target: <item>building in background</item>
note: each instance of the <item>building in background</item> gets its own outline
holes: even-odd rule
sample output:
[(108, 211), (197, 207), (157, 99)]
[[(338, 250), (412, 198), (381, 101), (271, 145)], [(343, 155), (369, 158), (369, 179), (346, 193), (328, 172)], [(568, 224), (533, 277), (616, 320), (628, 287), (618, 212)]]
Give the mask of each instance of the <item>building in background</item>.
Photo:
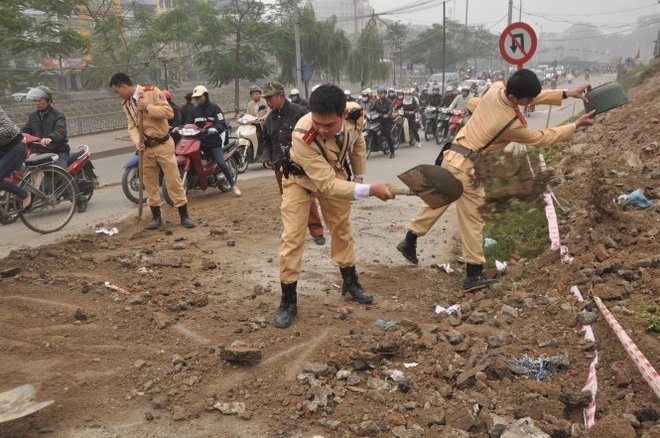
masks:
[(373, 9), (368, 0), (308, 0), (308, 3), (312, 5), (317, 19), (322, 20), (328, 19), (334, 16), (337, 20), (337, 28), (341, 29), (348, 35), (359, 35), (366, 25), (370, 17), (373, 13)]

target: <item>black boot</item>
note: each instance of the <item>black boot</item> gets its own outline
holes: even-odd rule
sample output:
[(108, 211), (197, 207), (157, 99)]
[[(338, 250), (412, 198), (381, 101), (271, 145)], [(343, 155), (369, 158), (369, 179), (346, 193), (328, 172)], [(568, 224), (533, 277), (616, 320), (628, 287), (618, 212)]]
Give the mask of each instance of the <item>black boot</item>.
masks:
[(274, 326), (280, 328), (287, 328), (292, 324), (293, 320), (297, 313), (297, 282), (286, 284), (281, 282), (282, 293), (282, 297), (280, 305), (274, 319)]
[(373, 302), (373, 295), (364, 290), (358, 280), (355, 266), (348, 267), (340, 268), (343, 279), (342, 295), (349, 294), (360, 304), (368, 304)]
[(161, 215), (160, 207), (156, 206), (152, 206), (150, 207), (152, 214), (152, 221), (146, 225), (146, 229), (150, 230), (154, 230), (159, 228), (163, 225)]
[(418, 264), (418, 259), (416, 253), (416, 245), (418, 236), (411, 231), (408, 231), (406, 235), (404, 240), (399, 243), (396, 248), (398, 249), (407, 260), (416, 265)]
[(182, 206), (178, 207), (179, 212), (181, 221), (181, 225), (185, 227), (186, 228), (191, 228), (195, 227), (195, 223), (189, 218), (187, 210), (187, 204)]
[(473, 264), (467, 263), (467, 275), (463, 283), (463, 288), (467, 291), (473, 291), (489, 287), (493, 284), (498, 280), (485, 278), (482, 276), (483, 264)]

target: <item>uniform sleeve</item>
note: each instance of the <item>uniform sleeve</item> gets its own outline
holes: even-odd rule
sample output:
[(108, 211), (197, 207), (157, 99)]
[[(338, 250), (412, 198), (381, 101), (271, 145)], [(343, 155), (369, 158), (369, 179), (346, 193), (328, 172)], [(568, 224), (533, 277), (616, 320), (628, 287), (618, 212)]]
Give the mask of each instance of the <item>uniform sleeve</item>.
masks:
[(141, 141), (138, 127), (135, 121), (128, 113), (126, 106), (124, 104), (124, 112), (126, 116), (128, 123), (128, 130), (129, 136), (134, 144), (138, 144), (142, 143)]
[(60, 143), (67, 140), (67, 130), (66, 119), (64, 114), (59, 114), (55, 121), (54, 130), (47, 136), (50, 138), (56, 143)]
[(334, 168), (329, 164), (321, 154), (316, 143), (308, 144), (302, 139), (304, 135), (295, 131), (293, 135), (292, 147), (295, 151), (296, 161), (304, 169), (307, 176), (316, 188), (318, 192), (326, 196), (347, 200), (354, 200), (354, 191), (356, 183), (349, 181), (337, 179)]
[(358, 138), (352, 149), (348, 151), (351, 164), (351, 168), (354, 176), (363, 176), (366, 170), (366, 144), (363, 133), (363, 129), (365, 122), (364, 116), (357, 121), (357, 128)]
[(168, 120), (173, 118), (174, 114), (173, 110), (167, 101), (163, 93), (157, 87), (150, 91), (145, 91), (145, 95), (148, 104), (147, 111), (150, 117)]
[(516, 124), (513, 128), (509, 129), (503, 136), (508, 142), (515, 142), (531, 146), (547, 146), (570, 139), (574, 131), (573, 124), (569, 124), (547, 129), (533, 129), (523, 124)]
[(562, 103), (564, 90), (559, 89), (555, 90), (543, 90), (534, 100), (534, 104), (540, 105), (539, 104), (559, 106)]

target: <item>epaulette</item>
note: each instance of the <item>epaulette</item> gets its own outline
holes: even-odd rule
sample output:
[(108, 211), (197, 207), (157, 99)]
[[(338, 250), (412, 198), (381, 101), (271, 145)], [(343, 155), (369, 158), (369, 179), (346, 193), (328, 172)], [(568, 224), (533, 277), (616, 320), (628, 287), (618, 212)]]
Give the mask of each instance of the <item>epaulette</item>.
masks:
[(518, 107), (515, 107), (514, 109), (518, 117), (518, 118), (522, 124), (527, 125), (527, 121), (523, 114), (521, 112)]
[(306, 135), (303, 136), (303, 141), (309, 145), (313, 142), (318, 132), (314, 127), (313, 129), (313, 127), (306, 131), (302, 130), (304, 129), (297, 128), (296, 130), (300, 129), (301, 130), (297, 132), (302, 132)]
[(156, 88), (153, 86), (144, 86), (144, 91), (152, 91)]

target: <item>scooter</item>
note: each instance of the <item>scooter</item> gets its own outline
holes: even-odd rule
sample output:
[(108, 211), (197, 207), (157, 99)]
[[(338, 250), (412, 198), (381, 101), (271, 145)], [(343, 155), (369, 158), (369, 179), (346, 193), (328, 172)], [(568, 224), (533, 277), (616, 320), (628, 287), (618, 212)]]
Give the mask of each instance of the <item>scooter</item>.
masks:
[(438, 116), (437, 125), (437, 129), (435, 132), (435, 140), (437, 145), (443, 144), (444, 140), (449, 132), (450, 120), (452, 116), (452, 110), (448, 108), (440, 108)]
[[(139, 191), (140, 187), (139, 170), (139, 155), (133, 155), (123, 166), (124, 169), (122, 177), (122, 189), (126, 197), (132, 202), (138, 204), (139, 202)], [(143, 202), (147, 202), (147, 195), (145, 190), (143, 190)]]
[[(231, 191), (231, 187), (210, 152), (202, 149), (199, 135), (205, 131), (192, 124), (188, 124), (178, 131), (183, 136), (176, 145), (175, 152), (182, 183), (185, 193), (191, 190), (205, 190), (209, 187), (216, 187), (225, 192)], [(235, 181), (238, 179), (237, 158), (238, 142), (236, 138), (230, 137), (226, 145), (222, 147), (225, 160)], [(162, 196), (169, 205), (174, 205), (168, 193), (166, 184), (162, 184)]]
[(459, 131), (465, 124), (467, 121), (467, 116), (468, 112), (464, 109), (451, 109), (452, 116), (449, 121), (449, 126), (447, 134), (447, 141), (452, 141)]
[(369, 158), (372, 152), (382, 151), (385, 155), (389, 153), (389, 147), (386, 139), (382, 132), (383, 127), (381, 114), (374, 112), (368, 112), (365, 116), (367, 122), (363, 131), (366, 147), (366, 157)]
[[(98, 179), (94, 171), (94, 167), (91, 161), (91, 153), (88, 145), (80, 145), (69, 152), (66, 171), (74, 178), (78, 191), (79, 201), (79, 205), (86, 205), (92, 197), (95, 187), (98, 186)], [(23, 135), (29, 147), (29, 153), (34, 153), (51, 152), (40, 143), (41, 138), (25, 133)]]
[(424, 137), (426, 141), (428, 141), (435, 136), (437, 130), (438, 124), (439, 107), (429, 105), (425, 108), (424, 115), (425, 124), (424, 125)]
[[(259, 160), (262, 154), (262, 146), (259, 141), (257, 126), (261, 124), (255, 116), (248, 114), (242, 114), (238, 119), (239, 125), (236, 132), (238, 139), (238, 150), (237, 154), (238, 164), (238, 173), (243, 173), (248, 169), (248, 165)], [(262, 105), (259, 110), (266, 109)]]

